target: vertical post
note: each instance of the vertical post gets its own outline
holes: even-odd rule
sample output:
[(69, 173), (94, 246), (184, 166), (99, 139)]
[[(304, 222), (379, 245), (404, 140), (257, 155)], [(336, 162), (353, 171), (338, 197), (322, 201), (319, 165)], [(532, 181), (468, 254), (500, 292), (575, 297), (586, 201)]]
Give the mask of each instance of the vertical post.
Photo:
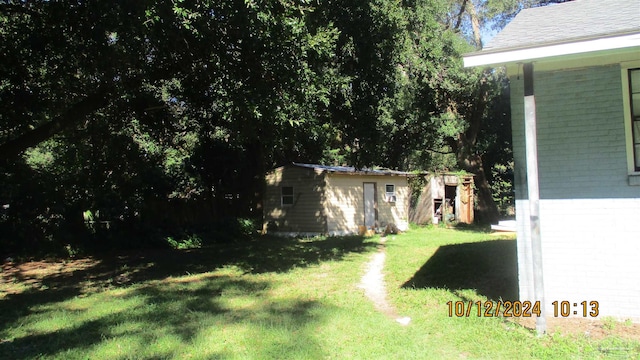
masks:
[(442, 178), (443, 191), (442, 206), (441, 204), (442, 210), (442, 218), (445, 229), (447, 226), (447, 214), (446, 209), (447, 211), (446, 202), (446, 187), (445, 176), (443, 173)]
[(539, 184), (537, 147), (536, 112), (536, 108), (534, 92), (533, 71), (533, 63), (527, 63), (523, 65), (524, 81), (524, 101), (525, 123), (525, 137), (526, 157), (527, 175), (528, 195), (530, 218), (530, 233), (533, 268), (534, 294), (534, 301), (540, 301), (540, 307), (541, 315), (536, 320), (536, 329), (539, 336), (546, 332), (545, 301), (544, 291), (542, 251), (540, 229), (539, 204)]

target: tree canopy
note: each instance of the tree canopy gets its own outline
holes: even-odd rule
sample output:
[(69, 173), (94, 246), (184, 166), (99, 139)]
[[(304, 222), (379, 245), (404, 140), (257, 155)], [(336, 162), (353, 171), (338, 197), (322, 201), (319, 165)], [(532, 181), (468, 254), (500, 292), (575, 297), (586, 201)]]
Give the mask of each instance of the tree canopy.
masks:
[(405, 170), (465, 170), (476, 174), (481, 209), (493, 220), (497, 215), (490, 184), (494, 164), (509, 164), (509, 120), (506, 82), (499, 72), (463, 69), (460, 55), (479, 46), (477, 26), (500, 25), (518, 9), (551, 1), (368, 0), (357, 2), (342, 0), (233, 0), (113, 1), (109, 2), (0, 0), (0, 169), (2, 176), (0, 232), (7, 247), (71, 243), (70, 234), (86, 228), (87, 217), (130, 231), (139, 230), (155, 205), (182, 200), (234, 204), (230, 215), (259, 216), (262, 178), (265, 170), (289, 161), (368, 166), (376, 165)]

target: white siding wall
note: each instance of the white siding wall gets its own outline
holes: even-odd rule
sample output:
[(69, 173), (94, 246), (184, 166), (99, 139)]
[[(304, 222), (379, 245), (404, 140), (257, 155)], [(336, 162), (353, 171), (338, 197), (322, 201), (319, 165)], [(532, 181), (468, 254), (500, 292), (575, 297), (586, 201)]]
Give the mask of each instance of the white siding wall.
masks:
[[(264, 209), (264, 221), (263, 228), (267, 230), (270, 223), (276, 225), (276, 233), (297, 234), (326, 233), (326, 218), (322, 206), (324, 195), (324, 175), (317, 173), (313, 169), (290, 166), (283, 166), (269, 173), (265, 178)], [(282, 186), (293, 186), (294, 196), (294, 205), (282, 205)]]
[[(378, 226), (384, 226), (393, 222), (402, 231), (408, 230), (408, 204), (409, 190), (406, 177), (400, 176), (387, 176), (373, 175), (369, 176), (336, 174), (328, 174), (326, 178), (326, 194), (325, 205), (328, 233), (333, 234), (342, 234), (357, 233), (359, 225), (364, 225), (364, 208), (363, 183), (368, 182), (376, 183), (376, 193), (378, 208)], [(385, 184), (394, 184), (397, 198), (397, 203), (386, 203), (385, 198)]]
[(326, 180), (326, 195), (324, 207), (326, 212), (328, 233), (333, 235), (350, 234), (358, 233), (358, 225), (364, 224), (364, 208), (363, 185), (363, 180), (358, 177), (346, 175), (327, 175)]
[[(553, 316), (551, 302), (565, 300), (574, 303), (584, 301), (598, 301), (600, 305), (600, 317), (611, 316), (640, 320), (640, 218), (640, 187), (628, 184), (620, 67), (616, 65), (563, 71), (536, 73), (534, 80), (537, 107), (538, 129), (538, 149), (541, 199), (540, 210), (546, 306), (549, 315)], [(518, 222), (518, 256), (520, 295), (522, 300), (534, 300), (529, 243), (526, 230), (529, 226), (524, 147), (523, 86), (522, 78), (511, 77), (511, 84), (513, 131), (516, 172), (516, 211)]]

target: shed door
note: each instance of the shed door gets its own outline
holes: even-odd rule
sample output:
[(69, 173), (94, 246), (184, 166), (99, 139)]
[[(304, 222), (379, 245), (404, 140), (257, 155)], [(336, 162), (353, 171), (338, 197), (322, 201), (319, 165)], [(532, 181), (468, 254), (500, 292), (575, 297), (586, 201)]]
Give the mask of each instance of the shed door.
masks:
[(460, 193), (459, 195), (460, 203), (459, 221), (461, 222), (470, 224), (473, 223), (473, 205), (474, 201), (473, 196), (473, 190), (470, 182), (464, 182), (459, 189)]
[(375, 196), (376, 192), (375, 183), (363, 183), (364, 201), (364, 224), (367, 228), (374, 227), (376, 222), (376, 201)]

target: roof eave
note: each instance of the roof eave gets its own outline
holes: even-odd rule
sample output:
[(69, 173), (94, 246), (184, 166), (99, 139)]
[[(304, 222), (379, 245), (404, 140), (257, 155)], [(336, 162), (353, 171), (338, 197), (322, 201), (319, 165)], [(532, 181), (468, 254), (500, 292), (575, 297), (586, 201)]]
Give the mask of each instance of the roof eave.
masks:
[(463, 58), (465, 67), (494, 66), (506, 65), (511, 63), (515, 63), (582, 54), (621, 50), (637, 47), (640, 47), (640, 32), (636, 33), (607, 37), (602, 37), (564, 43), (545, 44), (523, 48), (507, 48), (481, 51), (464, 55)]

